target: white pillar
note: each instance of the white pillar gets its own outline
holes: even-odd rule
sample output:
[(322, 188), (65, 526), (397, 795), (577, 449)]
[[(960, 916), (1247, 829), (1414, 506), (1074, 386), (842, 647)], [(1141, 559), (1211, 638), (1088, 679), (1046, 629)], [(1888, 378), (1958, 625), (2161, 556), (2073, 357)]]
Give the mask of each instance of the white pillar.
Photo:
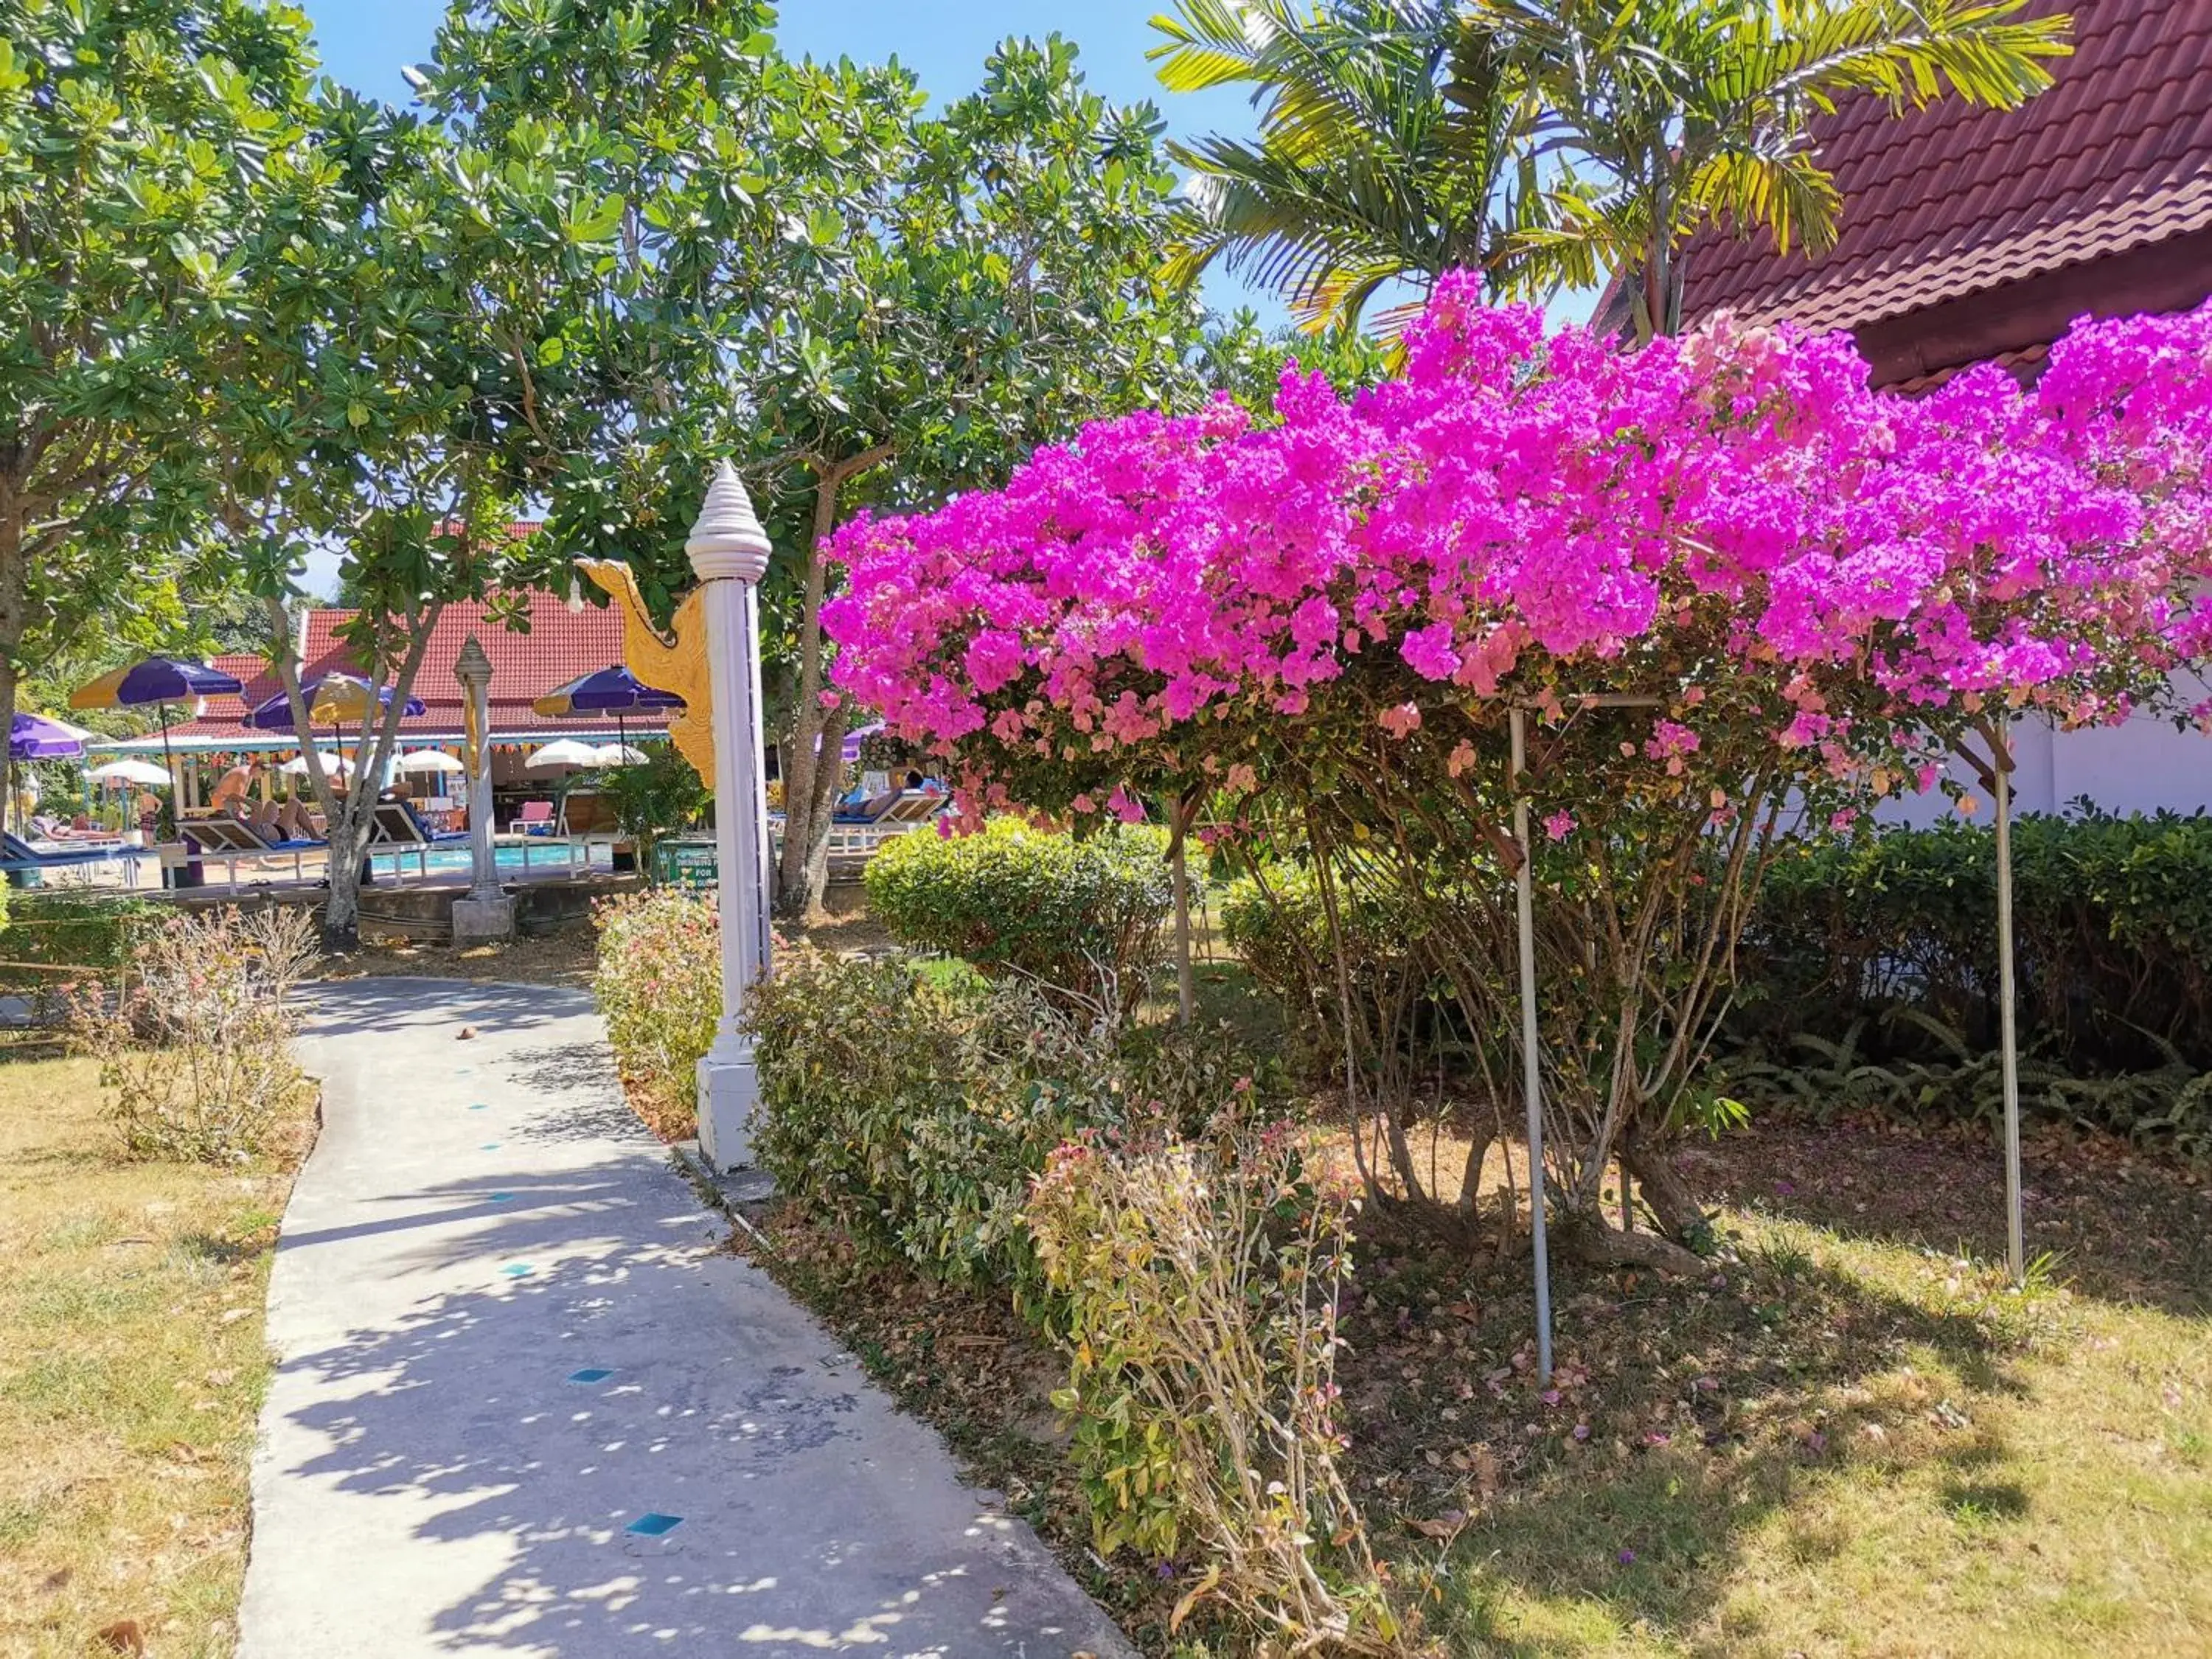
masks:
[(750, 1162), (748, 1122), (759, 1095), (751, 1038), (741, 1028), (749, 988), (769, 969), (768, 831), (757, 586), (766, 570), (771, 548), (732, 465), (720, 462), (685, 549), (702, 586), (715, 762), (715, 810), (724, 1010), (713, 1047), (698, 1066), (697, 1096), (701, 1154), (710, 1168), (741, 1168)]
[(469, 818), (472, 859), (472, 884), (468, 896), (455, 901), (453, 915), (453, 937), (457, 945), (512, 939), (515, 933), (514, 900), (501, 890), (494, 845), (490, 745), (489, 740), (489, 685), (494, 668), (478, 640), (471, 635), (459, 653), (454, 672), (465, 695)]

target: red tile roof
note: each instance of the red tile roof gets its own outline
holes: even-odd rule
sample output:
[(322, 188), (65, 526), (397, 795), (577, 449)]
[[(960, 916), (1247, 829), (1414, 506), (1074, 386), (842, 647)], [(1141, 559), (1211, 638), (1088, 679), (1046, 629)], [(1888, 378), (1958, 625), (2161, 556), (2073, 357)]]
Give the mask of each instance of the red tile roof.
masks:
[(2036, 0), (2034, 13), (2071, 12), (2076, 52), (2052, 65), (2057, 84), (2015, 112), (1998, 112), (1949, 100), (1895, 118), (1879, 98), (1856, 96), (1814, 125), (1823, 158), (1845, 198), (1838, 246), (1821, 261), (1778, 253), (1765, 234), (1741, 240), (1709, 229), (1693, 240), (1686, 256), (1685, 315), (1692, 319), (1723, 308), (1754, 322), (1788, 317), (1812, 328), (1846, 328), (2212, 227), (2212, 4), (2204, 0)]
[[(2041, 343), (2000, 353), (1985, 360), (1992, 365), (2007, 370), (2024, 384), (2030, 383), (2040, 374), (2050, 354), (2050, 344)], [(1891, 383), (1887, 389), (1908, 396), (1917, 396), (1936, 389), (1962, 372), (1966, 365), (1959, 365), (1920, 374)]]
[[(622, 617), (613, 608), (585, 602), (574, 611), (560, 595), (537, 591), (530, 595), (526, 634), (487, 619), (485, 605), (475, 603), (448, 605), (439, 619), (413, 693), (427, 705), (425, 714), (406, 718), (400, 729), (408, 742), (459, 739), (463, 731), (461, 690), (452, 672), (464, 641), (473, 633), (492, 662), (490, 726), (495, 736), (509, 738), (581, 732), (614, 736), (612, 719), (548, 719), (531, 709), (532, 700), (574, 678), (622, 661)], [(172, 728), (173, 740), (240, 739), (264, 742), (286, 734), (251, 732), (241, 724), (246, 711), (279, 693), (281, 687), (266, 662), (252, 654), (216, 657), (213, 665), (246, 684), (241, 699), (211, 699), (204, 717)], [(322, 609), (307, 615), (302, 659), (304, 676), (334, 669), (360, 672), (337, 631), (358, 613), (349, 610)], [(627, 729), (640, 732), (665, 729), (665, 713), (642, 713), (625, 717)]]

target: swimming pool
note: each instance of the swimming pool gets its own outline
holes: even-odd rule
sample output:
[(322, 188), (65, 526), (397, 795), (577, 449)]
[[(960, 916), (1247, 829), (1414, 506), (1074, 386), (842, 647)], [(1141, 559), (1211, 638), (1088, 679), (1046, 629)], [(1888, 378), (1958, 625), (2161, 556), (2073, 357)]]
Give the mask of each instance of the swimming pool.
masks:
[[(611, 869), (612, 860), (612, 844), (603, 842), (574, 849), (567, 840), (549, 838), (533, 842), (504, 842), (495, 845), (495, 863), (500, 869), (548, 874), (575, 868)], [(382, 848), (371, 853), (372, 866), (377, 874), (467, 873), (472, 867), (471, 848), (464, 842), (420, 848)]]

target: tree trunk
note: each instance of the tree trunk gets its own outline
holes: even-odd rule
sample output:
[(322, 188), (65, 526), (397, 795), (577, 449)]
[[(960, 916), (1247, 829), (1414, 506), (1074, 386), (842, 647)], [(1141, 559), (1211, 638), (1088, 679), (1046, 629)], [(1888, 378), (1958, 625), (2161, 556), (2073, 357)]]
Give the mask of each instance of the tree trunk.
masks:
[(352, 797), (363, 787), (358, 777), (343, 814), (326, 817), (328, 834), (328, 880), (331, 895), (325, 906), (322, 926), (322, 947), (331, 953), (349, 953), (359, 947), (359, 894), (365, 838), (365, 824), (353, 821)]
[(827, 710), (821, 706), (827, 679), (820, 616), (828, 577), (819, 550), (836, 524), (838, 497), (843, 483), (889, 458), (891, 447), (880, 444), (848, 459), (821, 467), (806, 546), (799, 643), (799, 676), (793, 729), (784, 769), (784, 836), (775, 872), (775, 912), (787, 921), (818, 919), (826, 878), (828, 843), (842, 767), (842, 746), (848, 719), (842, 705)]
[(1652, 1146), (1633, 1127), (1622, 1141), (1620, 1158), (1625, 1185), (1632, 1177), (1638, 1185), (1643, 1202), (1667, 1237), (1679, 1243), (1687, 1243), (1705, 1222), (1705, 1212), (1690, 1188), (1661, 1147)]
[(0, 477), (0, 732), (11, 732), (16, 703), (20, 671), (19, 657), (27, 623), (26, 611), (27, 574), (23, 551), (23, 521), (27, 507), (14, 481)]
[(1178, 1019), (1188, 1028), (1194, 1020), (1194, 982), (1187, 846), (1188, 833), (1199, 806), (1196, 796), (1174, 802), (1170, 851), (1174, 896), (1176, 963), (1177, 980)]
[[(275, 667), (294, 716), (314, 793), (325, 813), (328, 844), (326, 877), (330, 895), (324, 909), (321, 941), (325, 951), (343, 954), (359, 948), (359, 896), (382, 776), (395, 751), (406, 702), (423, 661), (443, 604), (434, 600), (406, 619), (400, 636), (407, 641), (405, 653), (392, 681), (390, 704), (365, 719), (354, 749), (358, 762), (349, 787), (341, 799), (321, 765), (300, 682), (300, 667), (289, 611), (280, 599), (266, 600)], [(374, 685), (381, 677), (376, 664), (367, 665), (363, 676)]]
[(1681, 1277), (1692, 1277), (1707, 1270), (1705, 1260), (1684, 1246), (1649, 1232), (1626, 1233), (1606, 1225), (1595, 1212), (1571, 1215), (1555, 1226), (1554, 1236), (1564, 1255), (1600, 1267), (1635, 1267), (1650, 1269)]

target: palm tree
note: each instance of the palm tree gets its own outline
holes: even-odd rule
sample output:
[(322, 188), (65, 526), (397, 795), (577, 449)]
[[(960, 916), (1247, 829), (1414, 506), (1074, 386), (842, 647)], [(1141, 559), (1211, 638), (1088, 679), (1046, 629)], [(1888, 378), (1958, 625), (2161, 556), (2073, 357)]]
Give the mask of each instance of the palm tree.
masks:
[(2021, 17), (2025, 0), (1181, 0), (1174, 15), (1152, 20), (1166, 40), (1152, 54), (1170, 91), (1249, 83), (1261, 121), (1256, 142), (1212, 137), (1173, 149), (1194, 176), (1170, 271), (1188, 279), (1217, 259), (1278, 291), (1314, 329), (1355, 322), (1376, 290), (1396, 280), (1420, 290), (1452, 267), (1480, 268), (1494, 292), (1545, 295), (1619, 274), (1639, 337), (1680, 331), (1682, 298), (1681, 243), (1709, 221), (1822, 253), (1835, 242), (1841, 203), (1810, 135), (1810, 119), (1852, 92), (1883, 96), (1901, 108), (1948, 94), (1997, 108), (2012, 108), (2051, 83), (2047, 61), (2069, 53), (2067, 16)]
[(1401, 280), (1420, 289), (1444, 270), (1466, 265), (1499, 275), (1533, 179), (1516, 176), (1516, 158), (1526, 153), (1528, 110), (1516, 103), (1486, 38), (1460, 27), (1455, 0), (1340, 0), (1318, 7), (1295, 0), (1178, 0), (1176, 14), (1152, 19), (1165, 41), (1152, 52), (1163, 84), (1174, 92), (1245, 83), (1260, 117), (1256, 142), (1213, 135), (1170, 149), (1194, 173), (1169, 274), (1189, 281), (1217, 259), (1282, 295), (1310, 330), (1354, 325), (1381, 288)]
[(1835, 246), (1843, 202), (1811, 137), (1810, 120), (1850, 94), (1880, 95), (1900, 111), (1948, 94), (1993, 108), (2012, 109), (2052, 83), (2048, 61), (2070, 53), (2069, 16), (2021, 17), (2027, 0), (1468, 0), (1462, 27), (1486, 39), (1542, 107), (1534, 137), (1547, 181), (1546, 223), (1522, 239), (1555, 280), (1586, 283), (1601, 273), (1617, 274), (1638, 337), (1679, 332), (1682, 323), (1682, 243), (1707, 222), (1722, 222), (1741, 235), (1765, 228), (1784, 252), (1796, 242), (1816, 258)]

